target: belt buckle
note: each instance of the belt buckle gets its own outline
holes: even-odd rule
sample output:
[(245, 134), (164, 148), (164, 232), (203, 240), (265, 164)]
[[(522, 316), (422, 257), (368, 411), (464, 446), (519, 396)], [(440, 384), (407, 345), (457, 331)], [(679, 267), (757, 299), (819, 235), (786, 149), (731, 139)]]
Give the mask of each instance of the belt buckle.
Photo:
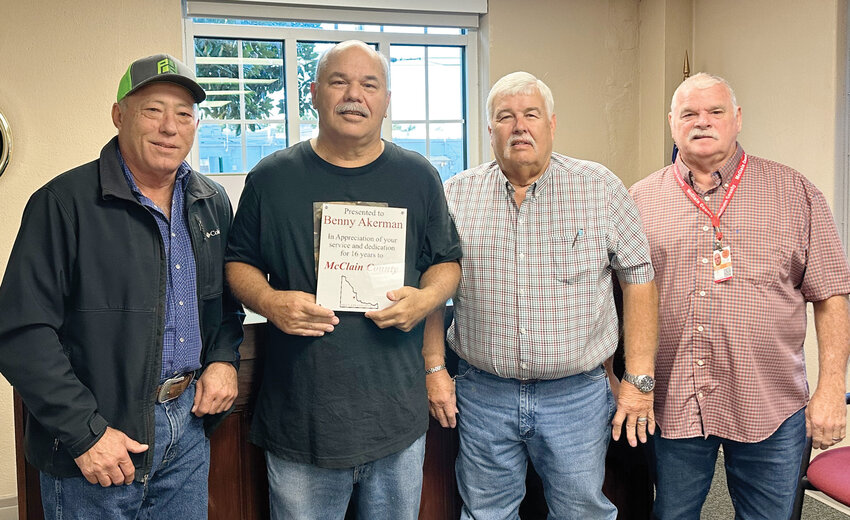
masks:
[(189, 375), (184, 373), (184, 374), (179, 375), (168, 379), (161, 384), (157, 396), (157, 403), (165, 403), (177, 398), (180, 394), (170, 397), (168, 395), (172, 387), (177, 384), (182, 383)]

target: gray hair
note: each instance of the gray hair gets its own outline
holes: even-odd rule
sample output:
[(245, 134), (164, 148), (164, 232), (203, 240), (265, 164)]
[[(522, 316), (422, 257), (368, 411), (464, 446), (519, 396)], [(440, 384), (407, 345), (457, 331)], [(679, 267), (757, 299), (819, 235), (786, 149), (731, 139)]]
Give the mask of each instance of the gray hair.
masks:
[(492, 87), (488, 95), (486, 103), (488, 115), (488, 119), (492, 120), (494, 113), (494, 104), (497, 97), (504, 95), (533, 94), (536, 90), (543, 97), (548, 118), (554, 114), (554, 99), (551, 91), (545, 83), (529, 73), (522, 71), (518, 71), (506, 75), (499, 79)]
[(681, 92), (692, 88), (703, 89), (712, 87), (718, 84), (722, 84), (726, 89), (730, 97), (733, 106), (733, 110), (737, 110), (738, 106), (736, 96), (730, 84), (722, 77), (702, 72), (700, 72), (684, 80), (677, 88), (672, 96), (670, 108), (671, 113), (675, 112), (677, 96)]
[(316, 69), (316, 75), (313, 81), (318, 81), (327, 65), (330, 56), (351, 47), (359, 47), (371, 54), (379, 58), (383, 69), (385, 82), (388, 90), (390, 85), (390, 72), (389, 63), (387, 59), (383, 54), (378, 52), (371, 46), (360, 40), (347, 40), (337, 44), (325, 51), (321, 56), (318, 61)]

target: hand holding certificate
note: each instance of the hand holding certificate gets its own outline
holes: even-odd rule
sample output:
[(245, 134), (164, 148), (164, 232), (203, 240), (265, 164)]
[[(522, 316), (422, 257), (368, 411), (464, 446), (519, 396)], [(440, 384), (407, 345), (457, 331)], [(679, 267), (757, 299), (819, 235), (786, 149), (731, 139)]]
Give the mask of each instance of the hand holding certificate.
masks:
[(346, 204), (336, 204), (322, 203), (316, 303), (333, 310), (355, 312), (383, 309), (392, 303), (386, 296), (387, 292), (402, 287), (404, 283), (407, 210), (403, 208)]

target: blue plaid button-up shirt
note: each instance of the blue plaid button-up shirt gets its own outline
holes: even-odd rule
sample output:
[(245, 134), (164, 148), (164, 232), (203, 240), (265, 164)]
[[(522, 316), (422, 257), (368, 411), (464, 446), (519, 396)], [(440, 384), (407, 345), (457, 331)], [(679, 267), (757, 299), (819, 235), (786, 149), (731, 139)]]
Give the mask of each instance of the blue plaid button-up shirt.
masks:
[(162, 210), (139, 190), (119, 150), (118, 155), (126, 179), (134, 195), (140, 203), (149, 210), (156, 220), (162, 240), (167, 265), (166, 308), (163, 342), (161, 380), (166, 379), (174, 375), (200, 368), (200, 357), (202, 346), (199, 323), (197, 295), (196, 265), (191, 242), (185, 205), (185, 195), (190, 167), (184, 161), (178, 169), (171, 204), (171, 219), (167, 218)]

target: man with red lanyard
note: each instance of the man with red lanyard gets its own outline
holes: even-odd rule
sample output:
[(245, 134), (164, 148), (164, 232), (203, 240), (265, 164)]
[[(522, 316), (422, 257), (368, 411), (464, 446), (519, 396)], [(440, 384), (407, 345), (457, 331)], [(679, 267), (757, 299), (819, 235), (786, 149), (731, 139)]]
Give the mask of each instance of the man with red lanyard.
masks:
[[(736, 140), (743, 121), (732, 88), (721, 78), (702, 73), (686, 79), (673, 94), (669, 119), (672, 135), (680, 151), (675, 163), (650, 175), (631, 189), (646, 228), (660, 299), (660, 341), (656, 364), (655, 411), (658, 428), (652, 442), (656, 456), (657, 485), (654, 515), (662, 519), (697, 519), (712, 480), (718, 448), (723, 445), (727, 480), (737, 518), (787, 519), (791, 511), (806, 433), (812, 437), (814, 447), (824, 449), (844, 439), (846, 423), (845, 378), (850, 342), (847, 295), (850, 291), (850, 270), (829, 209), (822, 193), (800, 173), (780, 164), (746, 154)], [(803, 345), (806, 335), (806, 303), (812, 301), (819, 348), (819, 382), (810, 399), (806, 378)]]

